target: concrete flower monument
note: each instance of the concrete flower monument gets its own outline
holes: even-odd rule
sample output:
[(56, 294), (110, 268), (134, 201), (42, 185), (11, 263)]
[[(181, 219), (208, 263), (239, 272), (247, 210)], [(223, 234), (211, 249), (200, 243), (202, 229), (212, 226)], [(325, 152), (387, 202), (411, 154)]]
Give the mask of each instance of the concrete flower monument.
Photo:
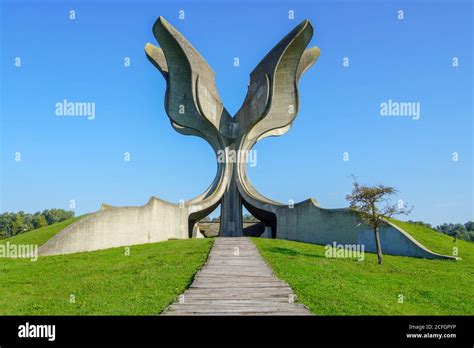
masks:
[[(153, 197), (144, 206), (132, 207), (117, 207), (103, 205), (102, 209), (81, 219), (63, 230), (40, 248), (40, 255), (61, 254), (164, 241), (173, 238), (182, 239), (202, 237), (195, 225), (220, 205), (221, 209), (220, 237), (238, 237), (243, 235), (242, 206), (267, 226), (263, 236), (319, 244), (365, 244), (365, 251), (375, 251), (374, 237), (368, 226), (359, 223), (356, 214), (348, 209), (324, 209), (313, 199), (294, 204), (283, 204), (261, 195), (252, 184), (246, 174), (246, 157), (257, 141), (270, 136), (280, 136), (288, 132), (299, 110), (298, 82), (302, 76), (318, 59), (320, 51), (317, 47), (306, 48), (313, 37), (313, 28), (308, 20), (303, 21), (284, 37), (262, 60), (251, 73), (248, 91), (241, 107), (234, 116), (230, 115), (222, 103), (215, 84), (214, 73), (206, 61), (192, 45), (173, 26), (160, 16), (152, 28), (160, 47), (148, 43), (144, 48), (148, 58), (166, 80), (165, 109), (173, 128), (181, 134), (201, 137), (215, 150), (218, 163), (217, 173), (211, 185), (201, 195), (182, 203), (175, 204)], [(380, 232), (384, 252), (389, 254), (429, 258), (450, 258), (432, 252), (412, 238), (409, 234), (392, 224), (388, 223)]]

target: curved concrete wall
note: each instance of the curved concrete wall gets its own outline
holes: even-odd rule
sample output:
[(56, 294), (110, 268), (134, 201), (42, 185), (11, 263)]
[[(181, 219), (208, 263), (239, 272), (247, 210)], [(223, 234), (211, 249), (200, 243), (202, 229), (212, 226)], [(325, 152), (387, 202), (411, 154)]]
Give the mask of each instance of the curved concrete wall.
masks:
[[(185, 239), (190, 238), (189, 224), (189, 216), (194, 208), (185, 205), (181, 206), (169, 203), (153, 197), (147, 204), (141, 207), (122, 207), (118, 208), (110, 207), (90, 215), (67, 227), (38, 249), (40, 256), (90, 251), (116, 247), (159, 242), (171, 239)], [(347, 209), (325, 209), (318, 207), (312, 199), (297, 204), (292, 208), (285, 206), (271, 206), (277, 220), (276, 224), (277, 228), (276, 238), (323, 245), (334, 244), (355, 244), (364, 245), (365, 251), (372, 252), (376, 251), (373, 231), (367, 225), (359, 223), (358, 219), (355, 213)], [(456, 259), (455, 257), (437, 254), (423, 246), (403, 230), (388, 222), (380, 231), (383, 254), (388, 254), (433, 259)], [(203, 238), (196, 225), (192, 231), (192, 238)]]
[[(277, 224), (277, 238), (324, 245), (335, 243), (340, 244), (355, 244), (364, 245), (365, 251), (370, 252), (376, 252), (374, 233), (368, 225), (360, 223), (355, 213), (348, 209), (325, 209), (318, 207), (313, 200), (308, 200), (295, 205), (292, 209), (286, 206), (280, 206), (276, 208)], [(381, 238), (382, 252), (388, 254), (433, 259), (456, 259), (455, 257), (434, 253), (425, 247), (404, 231), (391, 223), (387, 222), (387, 226), (381, 228), (380, 233)]]
[(189, 210), (187, 206), (180, 206), (153, 198), (145, 205), (140, 207), (125, 207), (115, 208), (111, 207), (92, 214), (67, 227), (39, 248), (39, 256), (90, 251), (116, 247), (158, 242), (170, 239), (185, 239), (189, 238), (188, 220)]

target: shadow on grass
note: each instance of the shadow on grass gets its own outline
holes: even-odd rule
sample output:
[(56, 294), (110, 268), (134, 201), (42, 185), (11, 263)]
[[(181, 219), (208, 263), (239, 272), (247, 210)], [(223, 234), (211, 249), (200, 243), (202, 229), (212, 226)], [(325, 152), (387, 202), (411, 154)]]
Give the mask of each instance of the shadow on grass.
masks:
[(280, 247), (271, 247), (266, 250), (272, 253), (276, 253), (283, 254), (289, 256), (299, 256), (317, 258), (326, 258), (324, 255), (312, 254), (302, 252), (294, 251), (296, 250)]

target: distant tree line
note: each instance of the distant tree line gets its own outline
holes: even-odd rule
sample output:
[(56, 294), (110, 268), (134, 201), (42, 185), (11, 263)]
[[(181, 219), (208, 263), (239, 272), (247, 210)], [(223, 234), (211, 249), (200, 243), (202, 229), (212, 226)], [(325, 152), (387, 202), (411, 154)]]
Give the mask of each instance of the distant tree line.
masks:
[(444, 223), (435, 227), (430, 224), (419, 221), (414, 221), (408, 220), (408, 222), (416, 224), (433, 229), (453, 237), (454, 238), (469, 241), (474, 241), (474, 221), (469, 221), (464, 224), (459, 223), (455, 224), (451, 223)]
[(51, 209), (40, 212), (36, 212), (33, 214), (27, 213), (20, 211), (16, 213), (8, 212), (0, 214), (0, 237), (10, 237), (35, 229), (43, 227), (75, 217), (74, 216), (74, 212), (61, 209)]

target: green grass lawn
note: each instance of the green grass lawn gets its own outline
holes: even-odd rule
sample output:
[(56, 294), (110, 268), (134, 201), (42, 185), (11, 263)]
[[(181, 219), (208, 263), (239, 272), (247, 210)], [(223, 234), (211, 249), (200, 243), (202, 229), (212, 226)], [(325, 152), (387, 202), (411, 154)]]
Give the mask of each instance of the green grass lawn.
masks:
[[(298, 300), (308, 306), (313, 313), (320, 315), (474, 315), (474, 244), (459, 240), (453, 244), (453, 238), (424, 227), (393, 220), (425, 246), (435, 252), (452, 255), (454, 245), (458, 248), (462, 261), (430, 260), (384, 255), (384, 265), (378, 265), (374, 254), (366, 253), (363, 262), (346, 259), (329, 259), (324, 256), (325, 248), (321, 246), (288, 241), (252, 238), (262, 255), (280, 278), (286, 280), (298, 295)], [(0, 259), (0, 315), (150, 315), (160, 313), (191, 283), (195, 274), (205, 262), (212, 244), (212, 239), (194, 239), (190, 240), (176, 240), (130, 247), (130, 256), (126, 256), (124, 247), (99, 251), (39, 258), (36, 262), (22, 259)], [(63, 222), (0, 241), (21, 244), (43, 244), (62, 229), (81, 217), (77, 217)], [(399, 303), (399, 295), (403, 295), (403, 303)], [(75, 296), (75, 303), (70, 302), (71, 296)]]
[[(0, 259), (0, 315), (151, 315), (160, 313), (191, 283), (195, 273), (205, 264), (213, 239), (192, 239), (190, 240), (176, 240), (130, 247), (130, 255), (125, 257), (125, 247), (99, 251), (56, 256), (41, 257), (35, 262), (24, 259)], [(46, 234), (54, 234), (50, 228), (48, 232), (37, 230), (40, 236), (36, 236), (34, 232), (26, 233), (15, 238), (15, 242), (29, 243), (33, 241), (44, 243)], [(70, 303), (71, 295), (75, 296), (75, 303)], [(52, 225), (54, 231), (62, 226)]]
[[(384, 265), (378, 265), (376, 254), (366, 253), (364, 261), (345, 259), (330, 259), (325, 257), (323, 246), (280, 240), (275, 240), (252, 238), (261, 254), (271, 266), (278, 277), (288, 282), (298, 296), (298, 300), (306, 305), (314, 314), (321, 315), (474, 315), (474, 243), (457, 240), (456, 244), (462, 261), (430, 260), (405, 257), (384, 255)], [(397, 221), (393, 221), (416, 239), (434, 252), (452, 255), (454, 243), (453, 238), (424, 227)], [(403, 295), (403, 303), (399, 303), (399, 295)]]

